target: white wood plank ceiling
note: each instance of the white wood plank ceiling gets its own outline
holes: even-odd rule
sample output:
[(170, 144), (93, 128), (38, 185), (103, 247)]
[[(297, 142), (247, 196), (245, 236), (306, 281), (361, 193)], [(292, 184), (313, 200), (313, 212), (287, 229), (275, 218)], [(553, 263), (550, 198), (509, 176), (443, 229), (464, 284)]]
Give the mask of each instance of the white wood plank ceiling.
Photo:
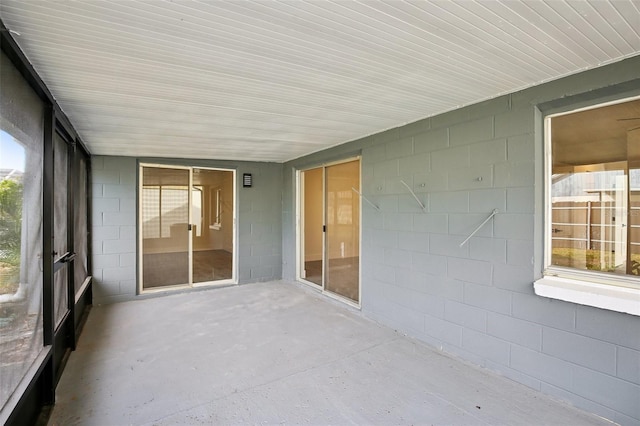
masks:
[(640, 53), (640, 4), (637, 0), (417, 1), (384, 0), (304, 1), (196, 1), (180, 0), (112, 1), (90, 0), (66, 1), (0, 0), (0, 17), (50, 89), (93, 154), (226, 159), (280, 162), (469, 104), (629, 57)]

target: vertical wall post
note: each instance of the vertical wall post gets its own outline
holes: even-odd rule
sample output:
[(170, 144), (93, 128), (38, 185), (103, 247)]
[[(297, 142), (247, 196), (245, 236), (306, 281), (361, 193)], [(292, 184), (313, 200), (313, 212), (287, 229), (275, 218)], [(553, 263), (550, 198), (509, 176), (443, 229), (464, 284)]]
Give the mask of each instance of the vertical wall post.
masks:
[(75, 326), (75, 255), (76, 251), (75, 246), (75, 231), (76, 211), (77, 211), (75, 194), (78, 189), (78, 181), (79, 177), (77, 171), (79, 167), (79, 162), (75, 140), (68, 143), (67, 170), (67, 251), (72, 254), (71, 261), (67, 263), (66, 268), (68, 269), (67, 292), (67, 296), (69, 315), (66, 321), (66, 346), (72, 350), (76, 349)]
[[(53, 205), (54, 171), (53, 142), (55, 127), (55, 119), (53, 107), (47, 103), (45, 107), (43, 173), (43, 214), (42, 218), (43, 234), (43, 250), (42, 254), (43, 280), (43, 336), (44, 346), (52, 346), (50, 354), (54, 354), (54, 335), (55, 323), (54, 312), (53, 245)], [(54, 357), (50, 355), (43, 373), (43, 385), (42, 394), (44, 403), (48, 405), (55, 403), (55, 380)]]

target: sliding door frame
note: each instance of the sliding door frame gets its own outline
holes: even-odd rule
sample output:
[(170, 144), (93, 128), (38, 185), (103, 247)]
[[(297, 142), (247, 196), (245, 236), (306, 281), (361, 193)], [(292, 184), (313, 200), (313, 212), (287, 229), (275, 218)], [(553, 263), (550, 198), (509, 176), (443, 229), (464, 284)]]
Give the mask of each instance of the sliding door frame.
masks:
[[(193, 176), (193, 170), (196, 169), (208, 171), (230, 172), (232, 181), (232, 194), (233, 200), (231, 224), (232, 228), (232, 274), (231, 278), (222, 280), (192, 283), (191, 288), (222, 286), (233, 284), (234, 285), (238, 283), (238, 264), (237, 260), (238, 252), (237, 246), (238, 242), (237, 225), (236, 227), (237, 219), (237, 183), (236, 178), (237, 174), (235, 169), (230, 169), (215, 167), (191, 166), (191, 173)], [(193, 277), (191, 277), (191, 281), (193, 281)]]
[[(296, 208), (297, 212), (296, 241), (296, 278), (300, 281), (316, 289), (324, 290), (325, 279), (324, 267), (326, 244), (325, 238), (326, 214), (326, 202), (325, 191), (326, 193), (325, 168), (324, 164), (323, 165), (297, 170), (296, 174), (297, 190), (297, 203)], [(323, 228), (321, 242), (321, 280), (320, 284), (315, 283), (307, 279), (306, 274), (302, 274), (305, 269), (305, 259), (302, 257), (306, 255), (305, 234), (304, 228), (305, 222), (305, 209), (304, 172), (321, 169), (322, 173), (322, 207), (322, 224)]]
[[(179, 164), (140, 162), (138, 166), (138, 197), (137, 201), (138, 213), (137, 237), (138, 241), (138, 295), (180, 290), (207, 287), (224, 286), (238, 283), (237, 276), (237, 229), (236, 225), (237, 203), (236, 169), (230, 169), (211, 167), (192, 166)], [(143, 170), (145, 168), (156, 168), (184, 170), (189, 172), (188, 187), (188, 217), (189, 221), (188, 242), (188, 282), (183, 284), (161, 286), (154, 288), (144, 288), (144, 266), (142, 200), (144, 183)], [(232, 275), (231, 279), (193, 283), (193, 242), (194, 238), (193, 233), (192, 213), (193, 205), (192, 193), (194, 184), (193, 173), (194, 169), (227, 172), (232, 173), (232, 195), (233, 199), (232, 218)]]
[[(139, 170), (138, 207), (138, 227), (137, 231), (138, 235), (138, 267), (139, 271), (138, 288), (139, 294), (145, 294), (161, 292), (169, 290), (189, 288), (191, 287), (192, 268), (191, 264), (192, 260), (192, 238), (191, 225), (192, 196), (191, 192), (192, 184), (192, 169), (188, 166), (161, 164), (139, 163)], [(144, 229), (143, 222), (143, 206), (144, 176), (143, 172), (145, 168), (149, 168), (178, 170), (182, 170), (188, 172), (187, 193), (187, 198), (188, 210), (187, 215), (189, 224), (188, 228), (187, 255), (188, 253), (187, 270), (187, 282), (182, 284), (161, 286), (156, 288), (149, 288), (145, 289), (144, 284), (144, 242), (143, 233)]]
[[(361, 309), (362, 291), (362, 200), (358, 194), (359, 214), (358, 239), (359, 239), (358, 250), (358, 302), (355, 301), (326, 289), (326, 280), (327, 244), (326, 240), (327, 236), (326, 228), (327, 224), (326, 175), (326, 168), (333, 166), (358, 161), (359, 171), (358, 179), (360, 184), (360, 193), (362, 184), (362, 160), (360, 155), (334, 161), (322, 163), (302, 168), (296, 169), (296, 279), (303, 283), (327, 296), (357, 308)], [(320, 286), (310, 281), (303, 277), (303, 272), (305, 267), (303, 257), (305, 253), (304, 240), (304, 198), (303, 173), (315, 169), (322, 169), (322, 212), (323, 222), (322, 245), (322, 283)]]

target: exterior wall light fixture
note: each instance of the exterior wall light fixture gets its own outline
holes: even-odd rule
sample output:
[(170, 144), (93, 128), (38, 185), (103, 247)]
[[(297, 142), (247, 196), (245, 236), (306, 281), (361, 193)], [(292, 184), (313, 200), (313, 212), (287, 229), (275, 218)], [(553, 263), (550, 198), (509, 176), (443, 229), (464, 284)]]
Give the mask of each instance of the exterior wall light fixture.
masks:
[(243, 176), (243, 187), (252, 187), (252, 174), (248, 173), (244, 173)]

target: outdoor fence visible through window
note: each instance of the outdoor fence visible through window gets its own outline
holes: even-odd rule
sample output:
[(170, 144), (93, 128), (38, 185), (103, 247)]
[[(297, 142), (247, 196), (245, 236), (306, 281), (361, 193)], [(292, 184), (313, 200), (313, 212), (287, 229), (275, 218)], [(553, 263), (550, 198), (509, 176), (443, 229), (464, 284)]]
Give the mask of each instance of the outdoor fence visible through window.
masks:
[(547, 122), (551, 143), (552, 160), (549, 191), (551, 216), (548, 239), (550, 248), (550, 266), (568, 267), (583, 270), (635, 276), (640, 275), (640, 100), (639, 99), (553, 116)]

